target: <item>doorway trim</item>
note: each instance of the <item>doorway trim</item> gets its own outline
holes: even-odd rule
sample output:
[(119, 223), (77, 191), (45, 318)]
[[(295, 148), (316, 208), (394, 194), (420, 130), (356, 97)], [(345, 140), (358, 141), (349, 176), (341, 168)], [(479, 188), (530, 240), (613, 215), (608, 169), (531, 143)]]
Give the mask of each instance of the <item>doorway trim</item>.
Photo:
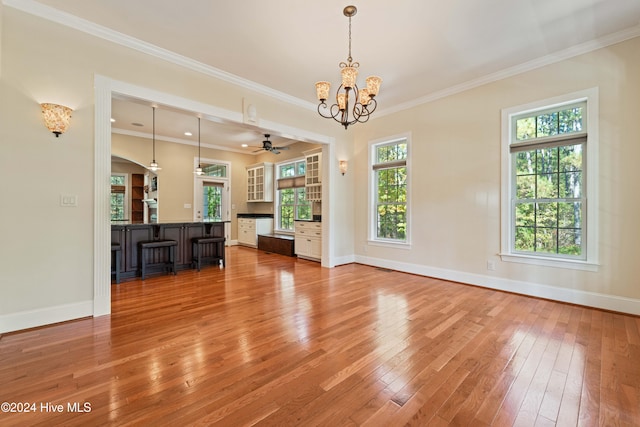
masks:
[[(110, 215), (111, 134), (111, 100), (114, 95), (134, 98), (173, 107), (214, 118), (222, 122), (243, 124), (243, 114), (151, 89), (112, 79), (96, 74), (94, 80), (95, 107), (94, 114), (94, 252), (93, 285), (94, 289), (93, 308), (93, 317), (111, 314), (111, 259), (110, 246), (111, 238)], [(281, 124), (262, 120), (261, 127), (286, 133), (302, 140), (323, 144), (323, 155), (330, 159), (333, 148), (334, 138)], [(331, 239), (323, 226), (323, 240), (327, 242), (323, 249), (323, 257), (327, 257), (329, 266), (333, 264), (330, 259), (333, 252)], [(324, 180), (328, 185), (323, 189), (323, 196), (330, 194), (331, 180)], [(328, 203), (323, 205), (323, 216), (329, 217), (330, 212)], [(333, 173), (328, 173), (325, 167), (325, 173), (330, 177)], [(329, 171), (334, 169), (329, 165)]]

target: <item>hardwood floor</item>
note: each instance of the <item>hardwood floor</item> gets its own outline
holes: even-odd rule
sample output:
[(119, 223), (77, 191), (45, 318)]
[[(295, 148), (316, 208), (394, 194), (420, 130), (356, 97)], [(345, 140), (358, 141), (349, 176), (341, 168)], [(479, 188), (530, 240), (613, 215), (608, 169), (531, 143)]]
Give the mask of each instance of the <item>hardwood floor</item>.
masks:
[(112, 314), (4, 335), (0, 339), (0, 402), (14, 402), (12, 409), (36, 409), (28, 413), (0, 412), (0, 426), (104, 425), (353, 426), (448, 425), (493, 426), (640, 426), (640, 318), (516, 295), (354, 264), (327, 270), (312, 262), (239, 247), (228, 248), (227, 268), (210, 267), (123, 283), (112, 287)]

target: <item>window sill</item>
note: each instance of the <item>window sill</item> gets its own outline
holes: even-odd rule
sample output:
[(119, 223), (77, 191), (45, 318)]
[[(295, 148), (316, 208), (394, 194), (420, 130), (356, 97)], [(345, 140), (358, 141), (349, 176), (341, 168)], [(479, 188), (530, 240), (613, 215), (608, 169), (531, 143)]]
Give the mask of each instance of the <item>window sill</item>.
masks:
[(500, 253), (501, 260), (507, 262), (521, 263), (525, 264), (543, 266), (567, 269), (597, 272), (599, 268), (599, 264), (587, 261), (576, 260), (558, 259), (517, 254)]
[(368, 240), (368, 244), (372, 246), (378, 246), (397, 249), (410, 250), (411, 248), (411, 244), (407, 242), (395, 242), (391, 241), (373, 240)]

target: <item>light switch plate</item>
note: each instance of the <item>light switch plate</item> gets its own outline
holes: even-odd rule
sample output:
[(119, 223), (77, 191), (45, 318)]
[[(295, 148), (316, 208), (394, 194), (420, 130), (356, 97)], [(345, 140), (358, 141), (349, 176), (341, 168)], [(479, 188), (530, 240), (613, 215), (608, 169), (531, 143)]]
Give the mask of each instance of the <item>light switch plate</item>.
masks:
[(63, 207), (77, 207), (77, 195), (61, 194), (60, 197), (60, 205)]

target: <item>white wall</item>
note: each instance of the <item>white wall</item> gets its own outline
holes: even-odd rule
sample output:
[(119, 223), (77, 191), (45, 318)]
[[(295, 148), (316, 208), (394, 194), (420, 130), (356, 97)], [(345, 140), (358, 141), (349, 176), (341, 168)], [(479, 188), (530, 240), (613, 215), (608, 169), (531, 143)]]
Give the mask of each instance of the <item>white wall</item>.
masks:
[[(470, 283), (580, 303), (586, 303), (610, 309), (640, 313), (640, 265), (638, 258), (640, 183), (636, 176), (640, 147), (637, 124), (640, 113), (640, 37), (631, 40), (439, 100), (376, 120), (358, 130), (356, 141), (356, 187), (363, 190), (367, 184), (367, 149), (369, 141), (408, 131), (412, 132), (411, 175), (411, 194), (412, 244), (410, 250), (392, 249), (371, 245), (367, 241), (367, 196), (365, 191), (356, 191), (356, 225), (355, 252), (359, 261)], [(599, 211), (599, 241), (600, 265), (597, 273), (503, 262), (497, 255), (500, 251), (501, 131), (501, 110), (507, 108), (595, 87), (599, 89), (600, 108)], [(487, 260), (496, 261), (497, 271), (487, 271)]]

